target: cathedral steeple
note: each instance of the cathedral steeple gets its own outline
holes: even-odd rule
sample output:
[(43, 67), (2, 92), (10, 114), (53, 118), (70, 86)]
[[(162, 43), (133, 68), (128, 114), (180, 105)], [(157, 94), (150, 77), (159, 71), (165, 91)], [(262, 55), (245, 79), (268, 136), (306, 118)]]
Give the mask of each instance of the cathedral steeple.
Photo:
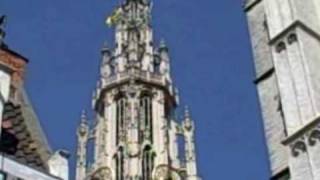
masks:
[[(105, 45), (102, 49), (102, 59), (99, 84), (95, 92), (93, 101), (96, 118), (96, 124), (93, 131), (94, 137), (94, 159), (93, 166), (87, 170), (86, 177), (90, 177), (103, 180), (125, 180), (129, 179), (150, 180), (174, 179), (181, 180), (187, 178), (194, 180), (193, 177), (197, 177), (195, 157), (186, 163), (188, 167), (184, 167), (182, 162), (179, 158), (179, 144), (176, 136), (186, 136), (186, 148), (194, 147), (193, 140), (193, 132), (179, 124), (174, 116), (178, 103), (178, 96), (171, 79), (169, 50), (163, 40), (159, 46), (155, 46), (151, 21), (151, 2), (146, 0), (125, 0), (112, 14), (106, 22), (115, 29), (115, 47), (113, 48)], [(82, 150), (89, 135), (79, 139), (79, 149)], [(83, 166), (79, 166), (77, 172), (83, 172)], [(85, 151), (79, 151), (82, 156)], [(82, 158), (78, 162), (85, 162)], [(76, 180), (84, 180), (82, 177)], [(189, 155), (191, 151), (186, 151)]]

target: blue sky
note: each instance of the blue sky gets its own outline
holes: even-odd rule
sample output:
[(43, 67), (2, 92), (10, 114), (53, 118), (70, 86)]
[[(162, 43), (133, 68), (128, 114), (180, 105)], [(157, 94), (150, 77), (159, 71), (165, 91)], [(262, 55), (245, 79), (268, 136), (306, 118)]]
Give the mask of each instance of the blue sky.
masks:
[[(154, 0), (154, 24), (156, 43), (163, 37), (170, 48), (174, 80), (180, 91), (182, 105), (188, 104), (190, 108), (197, 127), (197, 142), (199, 169), (201, 176), (206, 180), (267, 180), (269, 175), (267, 155), (262, 128), (262, 122), (255, 88), (253, 83), (254, 73), (250, 44), (245, 17), (241, 6), (243, 0)], [(0, 0), (0, 14), (8, 14), (7, 36), (6, 41), (12, 48), (30, 59), (27, 72), (26, 84), (29, 94), (53, 149), (66, 148), (74, 154), (76, 145), (76, 129), (82, 109), (90, 109), (91, 97), (97, 79), (100, 60), (100, 50), (105, 40), (112, 45), (113, 37), (113, 31), (104, 25), (104, 21), (106, 16), (118, 2), (114, 0), (30, 0), (26, 1), (16, 0)], [(74, 155), (71, 159), (71, 170), (74, 171)]]

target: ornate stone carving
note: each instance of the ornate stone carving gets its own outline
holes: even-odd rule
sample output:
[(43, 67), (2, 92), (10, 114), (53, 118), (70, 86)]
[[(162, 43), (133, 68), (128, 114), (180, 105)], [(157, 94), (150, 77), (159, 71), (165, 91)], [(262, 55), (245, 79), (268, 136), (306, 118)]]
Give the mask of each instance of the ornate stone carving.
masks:
[(112, 180), (112, 175), (111, 171), (108, 167), (104, 167), (104, 168), (99, 169), (92, 177), (93, 180)]
[(315, 146), (317, 142), (320, 142), (320, 131), (319, 129), (315, 129), (311, 131), (308, 138), (308, 142), (310, 146)]
[[(195, 158), (187, 163), (186, 167), (180, 165), (180, 159), (178, 147), (178, 141), (174, 142), (169, 135), (174, 134), (176, 129), (181, 135), (192, 125), (183, 126), (174, 119), (174, 112), (178, 103), (178, 96), (174, 97), (177, 94), (171, 80), (170, 74), (162, 74), (168, 72), (170, 67), (167, 47), (162, 44), (161, 51), (153, 45), (152, 26), (145, 26), (149, 22), (150, 8), (149, 0), (123, 0), (127, 3), (121, 3), (114, 13), (108, 21), (116, 27), (116, 46), (114, 50), (104, 49), (104, 61), (101, 65), (102, 87), (99, 85), (97, 88), (98, 99), (95, 103), (95, 113), (99, 113), (102, 118), (109, 118), (98, 124), (94, 147), (99, 149), (94, 152), (95, 160), (93, 170), (97, 170), (93, 177), (92, 171), (84, 172), (84, 177), (88, 177), (98, 180), (103, 179), (111, 180), (111, 173), (109, 169), (103, 170), (98, 170), (102, 167), (108, 166), (112, 171), (112, 179), (140, 180), (142, 179), (162, 180), (179, 180), (183, 178), (177, 172), (181, 169), (185, 170), (187, 174), (193, 177), (197, 177), (196, 163)], [(172, 121), (179, 125), (170, 126)], [(108, 128), (101, 123), (109, 124)], [(103, 107), (99, 109), (97, 102)], [(78, 178), (76, 179), (82, 180), (85, 178)]]
[(304, 143), (304, 138), (300, 138), (302, 139), (298, 140), (292, 144), (290, 145), (291, 149), (291, 152), (294, 157), (298, 157), (301, 153), (305, 153), (307, 151), (307, 147), (305, 141)]
[(282, 41), (280, 42), (276, 45), (276, 51), (279, 53), (286, 49), (286, 45), (285, 42)]
[(119, 140), (121, 142), (125, 142), (126, 140), (126, 130), (121, 129), (120, 131)]
[(297, 34), (296, 33), (292, 33), (288, 36), (287, 40), (288, 38), (288, 44), (292, 44), (298, 40)]
[(156, 180), (167, 180), (169, 178), (170, 172), (169, 168), (168, 167), (164, 165), (161, 165), (157, 167), (155, 171), (154, 178)]

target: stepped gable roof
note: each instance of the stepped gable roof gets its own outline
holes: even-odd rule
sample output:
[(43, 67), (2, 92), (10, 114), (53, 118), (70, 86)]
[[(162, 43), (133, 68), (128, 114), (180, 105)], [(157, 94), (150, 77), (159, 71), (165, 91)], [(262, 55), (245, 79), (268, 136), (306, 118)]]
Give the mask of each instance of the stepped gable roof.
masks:
[(12, 73), (12, 84), (15, 85), (19, 84), (22, 82), (23, 82), (25, 72), (25, 68), (27, 64), (29, 61), (28, 59), (16, 52), (12, 50), (7, 46), (6, 45), (2, 45), (0, 48), (0, 67), (4, 68), (5, 69), (9, 72)]
[[(38, 119), (24, 89), (22, 87), (18, 92), (18, 98), (16, 99), (11, 98), (8, 103), (6, 103), (4, 110), (4, 123), (3, 128), (7, 135), (9, 134), (9, 137), (17, 139), (17, 144), (12, 143), (7, 146), (9, 147), (1, 147), (1, 150), (4, 152), (10, 157), (22, 163), (42, 171), (47, 172), (47, 162), (52, 153), (52, 151), (43, 132)], [(9, 149), (9, 152), (4, 150)]]

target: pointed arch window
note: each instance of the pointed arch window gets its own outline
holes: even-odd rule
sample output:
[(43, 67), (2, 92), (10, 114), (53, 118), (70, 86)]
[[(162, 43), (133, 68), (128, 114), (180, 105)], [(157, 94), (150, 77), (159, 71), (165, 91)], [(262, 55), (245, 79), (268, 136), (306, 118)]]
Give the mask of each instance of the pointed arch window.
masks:
[(125, 129), (125, 123), (126, 109), (127, 99), (122, 95), (121, 95), (117, 98), (116, 103), (116, 133), (117, 145), (119, 142), (119, 138), (121, 138), (123, 130)]
[(124, 180), (124, 152), (123, 147), (120, 147), (118, 153), (115, 157), (116, 171), (116, 180)]
[(159, 74), (160, 74), (160, 70), (161, 60), (158, 56), (155, 56), (153, 63), (154, 73)]
[(144, 149), (143, 153), (142, 168), (142, 180), (148, 180), (152, 179), (152, 172), (154, 168), (154, 160), (155, 156), (150, 146), (146, 146)]
[(141, 117), (141, 121), (140, 124), (142, 125), (142, 129), (143, 129), (146, 134), (147, 132), (147, 139), (148, 137), (151, 142), (153, 138), (152, 133), (153, 135), (153, 120), (152, 113), (153, 109), (152, 102), (152, 98), (150, 95), (146, 94), (142, 96), (140, 100)]

